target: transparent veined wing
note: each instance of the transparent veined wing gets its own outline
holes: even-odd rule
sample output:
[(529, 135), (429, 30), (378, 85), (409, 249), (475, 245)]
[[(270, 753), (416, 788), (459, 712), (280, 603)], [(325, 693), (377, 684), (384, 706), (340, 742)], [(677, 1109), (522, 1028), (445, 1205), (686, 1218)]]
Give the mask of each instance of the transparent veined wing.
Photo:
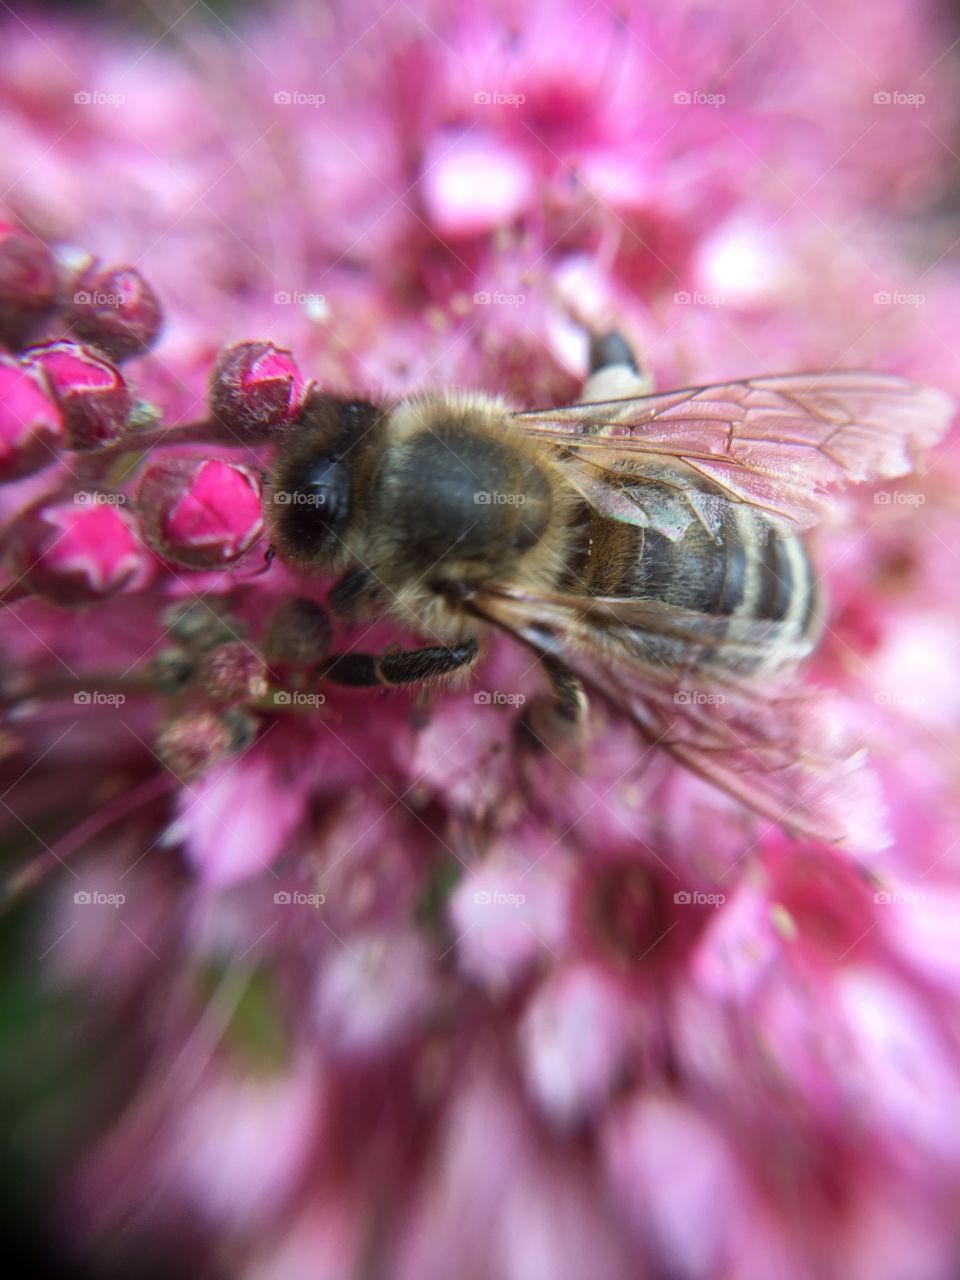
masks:
[(765, 513), (775, 524), (802, 529), (815, 525), (829, 509), (834, 491), (845, 484), (896, 478), (913, 470), (922, 451), (937, 442), (948, 428), (955, 406), (946, 394), (893, 375), (840, 371), (756, 378), (641, 397), (517, 413), (514, 418), (522, 430), (558, 447), (567, 462), (570, 481), (600, 512), (631, 523), (659, 525), (669, 535), (677, 517), (663, 514), (663, 493), (651, 499), (649, 484), (632, 484), (634, 477), (658, 479), (676, 490), (676, 501), (708, 524), (718, 519), (718, 504), (748, 503)]
[[(675, 760), (796, 836), (869, 852), (887, 844), (882, 799), (864, 750), (851, 740), (823, 693), (788, 674), (760, 680), (741, 673), (739, 659), (771, 624), (741, 621), (731, 630), (728, 618), (712, 618), (644, 601), (588, 598), (536, 592), (505, 584), (472, 591), (464, 605), (478, 617), (509, 633), (537, 652), (562, 660), (588, 687), (630, 718), (646, 741), (668, 752)], [(700, 660), (711, 651), (710, 672), (697, 660), (686, 674), (650, 660), (646, 642), (652, 637), (679, 637), (698, 646)]]

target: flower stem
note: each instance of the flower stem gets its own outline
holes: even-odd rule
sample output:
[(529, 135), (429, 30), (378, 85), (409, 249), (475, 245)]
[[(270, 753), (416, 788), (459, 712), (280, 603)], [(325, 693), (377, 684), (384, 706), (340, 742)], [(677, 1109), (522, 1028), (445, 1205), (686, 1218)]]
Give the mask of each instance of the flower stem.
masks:
[(97, 672), (76, 676), (52, 677), (30, 685), (0, 688), (0, 707), (13, 707), (20, 704), (72, 697), (78, 706), (98, 703), (101, 696), (116, 694), (136, 696), (143, 695), (162, 695), (164, 691), (157, 677), (144, 675), (120, 676), (114, 673)]
[(188, 443), (215, 443), (231, 447), (242, 448), (265, 443), (276, 435), (276, 430), (252, 429), (239, 433), (233, 428), (213, 418), (178, 425), (159, 425), (132, 431), (97, 450), (95, 456), (100, 458), (117, 456), (121, 454), (146, 450), (163, 445), (176, 445)]

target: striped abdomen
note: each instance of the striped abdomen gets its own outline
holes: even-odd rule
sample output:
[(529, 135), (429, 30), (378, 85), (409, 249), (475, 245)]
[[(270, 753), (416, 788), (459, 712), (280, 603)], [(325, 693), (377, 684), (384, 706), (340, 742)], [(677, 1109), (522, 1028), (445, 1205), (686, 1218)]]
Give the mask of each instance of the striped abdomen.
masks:
[[(819, 630), (817, 588), (805, 549), (800, 539), (776, 533), (760, 513), (748, 506), (729, 506), (715, 535), (695, 519), (675, 541), (653, 530), (619, 522), (592, 511), (584, 532), (586, 541), (578, 575), (581, 589), (588, 594), (646, 599), (677, 606), (712, 619), (728, 620), (726, 625), (711, 626), (712, 635), (736, 635), (740, 622), (770, 622), (761, 641), (735, 665), (738, 670), (771, 669), (793, 661), (813, 643)], [(690, 665), (731, 667), (730, 652), (696, 648), (678, 639), (638, 636), (637, 641), (652, 660), (680, 669)]]

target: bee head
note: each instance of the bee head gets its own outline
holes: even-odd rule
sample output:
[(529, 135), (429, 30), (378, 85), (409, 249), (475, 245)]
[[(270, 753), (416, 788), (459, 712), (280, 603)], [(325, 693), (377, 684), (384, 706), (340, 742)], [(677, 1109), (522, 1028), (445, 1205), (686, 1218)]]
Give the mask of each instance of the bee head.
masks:
[(352, 514), (353, 502), (350, 454), (376, 416), (375, 407), (361, 402), (341, 402), (328, 397), (316, 397), (289, 431), (287, 438), (281, 443), (270, 477), (267, 514), (273, 535), (290, 559), (322, 561), (334, 557), (342, 544), (342, 537)]

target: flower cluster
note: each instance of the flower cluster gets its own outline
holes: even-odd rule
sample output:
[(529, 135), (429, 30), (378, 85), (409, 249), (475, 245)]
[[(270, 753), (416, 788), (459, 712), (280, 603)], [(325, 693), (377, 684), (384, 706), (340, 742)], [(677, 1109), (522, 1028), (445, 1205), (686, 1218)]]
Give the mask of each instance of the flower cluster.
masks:
[(493, 638), (473, 685), (426, 696), (337, 689), (320, 670), (329, 652), (417, 643), (380, 622), (344, 633), (325, 608), (327, 584), (267, 555), (260, 485), (275, 441), (295, 427), (314, 385), (387, 397), (437, 383), (481, 387), (530, 405), (575, 398), (590, 328), (623, 329), (659, 387), (798, 368), (868, 365), (960, 392), (960, 358), (952, 339), (960, 280), (939, 211), (950, 180), (950, 41), (925, 5), (792, 5), (588, 5), (530, 0), (506, 10), (416, 3), (300, 6), (231, 19), (237, 40), (196, 35), (177, 56), (46, 19), (2, 22), (5, 222), (0, 231), (0, 462), (3, 823), (10, 895), (38, 904), (36, 1001), (68, 998), (71, 1014), (49, 1053), (98, 1061), (90, 1090), (79, 1066), (61, 1140), (36, 1137), (67, 1188), (66, 1221), (105, 1273), (129, 1271), (145, 1246), (168, 1271), (292, 1280), (315, 1276), (641, 1277), (948, 1280), (960, 1263), (960, 974), (958, 580), (955, 440), (906, 485), (848, 495), (811, 546), (830, 604), (811, 680), (871, 750), (889, 811), (892, 845), (869, 861), (785, 836), (645, 746), (614, 706), (592, 705), (589, 747), (576, 763), (525, 750), (516, 723), (543, 680), (519, 646)]

